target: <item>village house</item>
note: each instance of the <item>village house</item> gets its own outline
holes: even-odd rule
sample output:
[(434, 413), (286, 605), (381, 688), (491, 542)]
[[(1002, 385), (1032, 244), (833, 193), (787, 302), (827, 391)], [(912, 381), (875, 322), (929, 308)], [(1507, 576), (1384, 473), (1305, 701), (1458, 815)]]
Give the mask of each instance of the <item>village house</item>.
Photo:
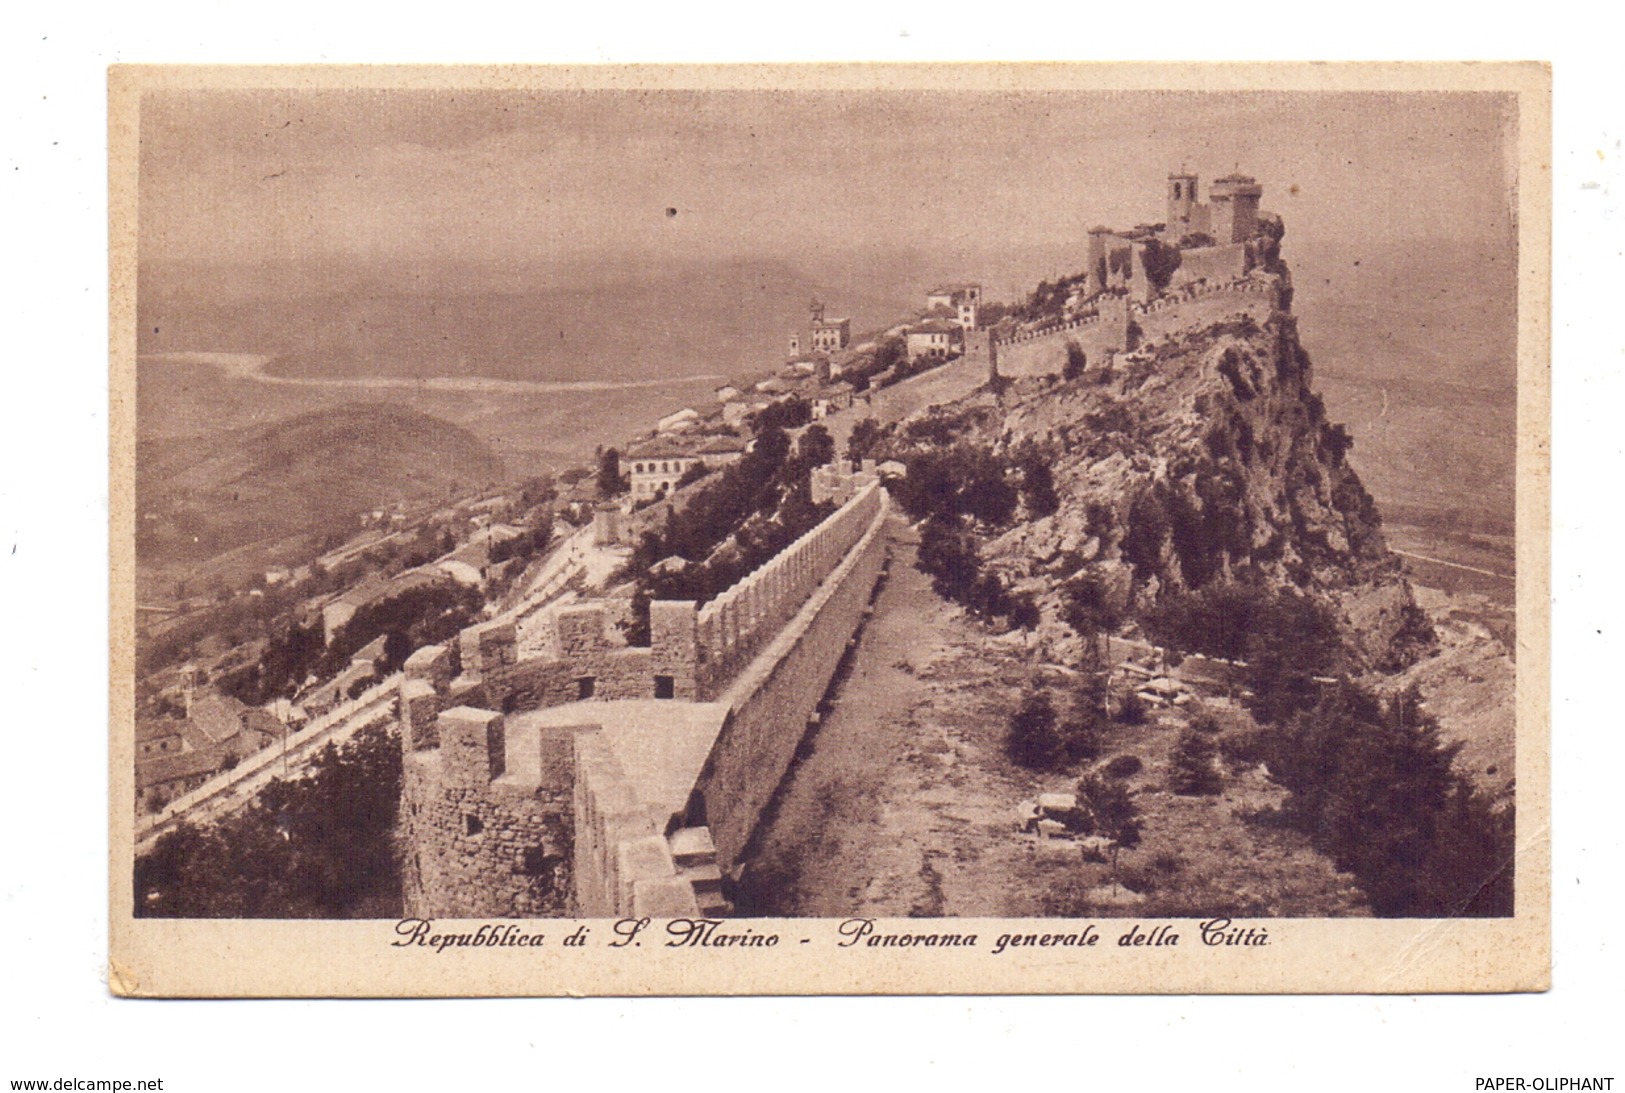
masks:
[(756, 413), (770, 404), (770, 399), (758, 398), (746, 399), (742, 398), (725, 403), (722, 408), (722, 420), (726, 425), (736, 428), (743, 424), (751, 414)]
[(908, 327), (905, 337), (906, 353), (910, 360), (923, 358), (941, 360), (951, 355), (960, 343), (962, 330), (957, 324), (941, 320), (931, 320)]
[(708, 468), (718, 468), (732, 464), (742, 458), (748, 447), (747, 441), (735, 434), (721, 434), (706, 439), (695, 449), (695, 453)]
[(926, 311), (936, 317), (940, 317), (959, 326), (963, 330), (974, 330), (978, 328), (978, 313), (983, 291), (979, 284), (966, 283), (940, 286), (929, 291), (926, 297)]
[(682, 440), (669, 437), (658, 437), (646, 444), (631, 450), (620, 458), (620, 473), (630, 480), (633, 503), (651, 499), (671, 491), (689, 468), (702, 463), (709, 468), (724, 466), (741, 459), (746, 449), (746, 442), (732, 433)]
[(789, 351), (793, 359), (807, 354), (830, 354), (846, 349), (850, 343), (851, 331), (851, 321), (850, 317), (832, 318), (827, 317), (824, 303), (814, 299), (809, 306), (809, 322), (805, 331), (793, 332), (789, 339)]
[(812, 416), (814, 420), (820, 420), (832, 413), (849, 408), (853, 403), (855, 391), (851, 383), (840, 381), (821, 388), (812, 401)]
[(659, 419), (656, 424), (656, 431), (660, 433), (670, 433), (680, 431), (689, 427), (697, 422), (700, 418), (699, 412), (692, 408), (686, 407)]
[(809, 326), (810, 338), (810, 347), (814, 353), (829, 353), (845, 349), (850, 341), (851, 318), (826, 318), (824, 304), (815, 301), (812, 306)]
[(188, 716), (178, 719), (143, 719), (137, 722), (135, 774), (137, 806), (151, 812), (236, 765), (239, 760), (280, 740), (287, 729), (267, 711), (248, 707), (230, 696), (210, 693), (188, 700)]

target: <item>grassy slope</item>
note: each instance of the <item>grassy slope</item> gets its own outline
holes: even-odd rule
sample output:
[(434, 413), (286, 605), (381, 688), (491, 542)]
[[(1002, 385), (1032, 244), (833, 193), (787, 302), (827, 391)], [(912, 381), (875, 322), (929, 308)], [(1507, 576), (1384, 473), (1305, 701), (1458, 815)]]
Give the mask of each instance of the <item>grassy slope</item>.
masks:
[(143, 441), (138, 452), (139, 559), (143, 565), (205, 559), (258, 542), (352, 527), (356, 513), (391, 502), (433, 500), (496, 480), (503, 469), (484, 444), (463, 429), (435, 418), (386, 405), (356, 404), (194, 438)]

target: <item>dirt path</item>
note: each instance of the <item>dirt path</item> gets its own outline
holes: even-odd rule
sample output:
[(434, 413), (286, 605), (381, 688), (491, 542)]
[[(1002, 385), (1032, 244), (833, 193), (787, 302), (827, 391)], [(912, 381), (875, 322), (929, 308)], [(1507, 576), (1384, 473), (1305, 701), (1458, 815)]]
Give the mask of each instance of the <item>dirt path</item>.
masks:
[(1029, 851), (1011, 832), (1014, 805), (1034, 790), (1034, 779), (1007, 771), (996, 752), (1025, 666), (1012, 639), (994, 639), (934, 594), (927, 578), (914, 567), (917, 537), (898, 519), (891, 527), (891, 568), (834, 707), (802, 752), (755, 862), (760, 913), (810, 916), (1002, 915), (1034, 912), (1021, 887), (1005, 883), (1028, 865)]

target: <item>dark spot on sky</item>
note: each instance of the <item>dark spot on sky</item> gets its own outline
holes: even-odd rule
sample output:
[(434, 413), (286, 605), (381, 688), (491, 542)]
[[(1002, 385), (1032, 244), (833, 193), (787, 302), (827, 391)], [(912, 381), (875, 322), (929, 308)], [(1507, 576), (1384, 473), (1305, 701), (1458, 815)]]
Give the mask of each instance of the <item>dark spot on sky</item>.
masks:
[(674, 218), (677, 216), (678, 210), (674, 207), (667, 207), (664, 214), (669, 218)]

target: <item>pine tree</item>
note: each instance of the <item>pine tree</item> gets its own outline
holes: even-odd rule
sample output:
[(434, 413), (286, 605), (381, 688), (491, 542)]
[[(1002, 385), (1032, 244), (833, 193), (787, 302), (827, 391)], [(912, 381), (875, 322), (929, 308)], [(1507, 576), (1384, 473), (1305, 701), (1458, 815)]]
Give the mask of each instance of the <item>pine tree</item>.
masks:
[(1058, 766), (1064, 758), (1065, 751), (1057, 723), (1057, 716), (1047, 692), (1032, 686), (1026, 692), (1019, 707), (1011, 719), (1007, 741), (1007, 748), (1012, 761), (1034, 770), (1051, 770)]
[(1187, 796), (1217, 795), (1222, 789), (1222, 781), (1216, 767), (1217, 747), (1212, 737), (1194, 727), (1188, 727), (1181, 732), (1171, 758), (1170, 789), (1177, 794)]

